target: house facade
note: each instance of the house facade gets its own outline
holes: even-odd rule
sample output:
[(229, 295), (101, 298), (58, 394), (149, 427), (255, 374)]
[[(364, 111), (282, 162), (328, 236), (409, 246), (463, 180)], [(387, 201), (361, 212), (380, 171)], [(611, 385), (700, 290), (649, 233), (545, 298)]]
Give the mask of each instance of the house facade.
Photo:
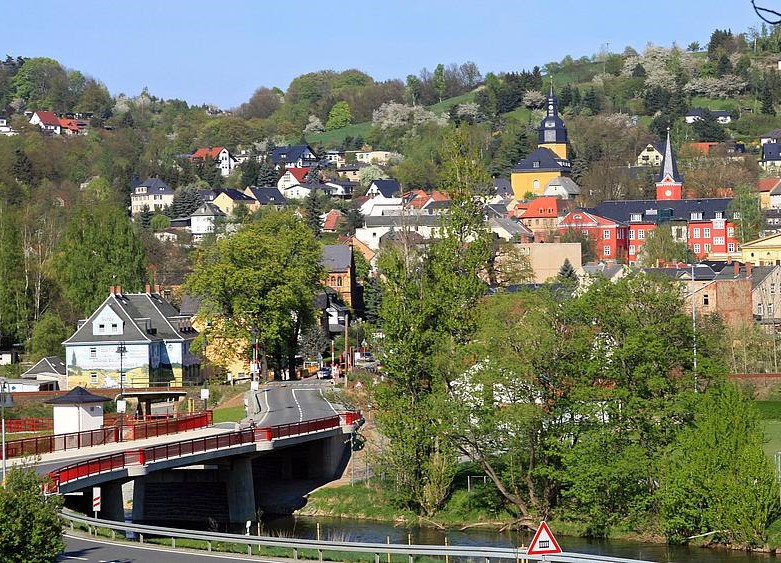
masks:
[(121, 287), (111, 287), (109, 295), (88, 319), (79, 321), (77, 331), (63, 343), (66, 350), (66, 375), (68, 389), (76, 386), (98, 388), (180, 386), (200, 383), (200, 359), (190, 352), (190, 346), (198, 333), (192, 327), (189, 317), (182, 316), (177, 309), (148, 287), (145, 293), (128, 294), (121, 291)]
[(329, 287), (336, 291), (346, 305), (351, 306), (355, 303), (356, 280), (355, 279), (355, 268), (352, 247), (345, 245), (325, 245), (323, 249), (322, 262), (326, 272), (325, 284)]
[(309, 145), (289, 145), (282, 147), (277, 147), (273, 149), (270, 156), (272, 163), (276, 169), (285, 168), (307, 168), (318, 164), (319, 160)]
[(637, 155), (636, 164), (638, 166), (643, 166), (660, 167), (663, 159), (662, 147), (658, 147), (650, 143)]
[(228, 177), (238, 164), (238, 160), (230, 152), (227, 148), (221, 146), (219, 147), (202, 147), (197, 149), (188, 159), (192, 162), (207, 162), (210, 160), (214, 161), (219, 169), (221, 177)]
[(174, 194), (174, 190), (158, 177), (152, 178), (150, 177), (134, 188), (131, 194), (131, 210), (132, 214), (141, 213), (146, 205), (151, 212), (161, 212), (165, 207), (173, 204)]

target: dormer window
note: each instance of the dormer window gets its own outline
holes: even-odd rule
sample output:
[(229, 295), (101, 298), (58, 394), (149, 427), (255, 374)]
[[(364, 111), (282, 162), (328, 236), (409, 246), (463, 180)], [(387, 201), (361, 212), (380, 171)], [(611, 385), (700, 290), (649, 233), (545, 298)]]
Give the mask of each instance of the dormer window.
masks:
[(703, 214), (700, 210), (700, 212), (691, 212), (690, 219), (693, 220), (702, 220), (703, 218)]
[(640, 213), (632, 213), (630, 216), (630, 221), (637, 222), (641, 221), (642, 219), (642, 214)]
[(723, 219), (724, 217), (724, 213), (720, 211), (716, 211), (718, 212), (715, 212), (715, 218), (718, 219)]
[(538, 168), (540, 167), (540, 163), (539, 161), (535, 161), (532, 163), (532, 167), (534, 168)]

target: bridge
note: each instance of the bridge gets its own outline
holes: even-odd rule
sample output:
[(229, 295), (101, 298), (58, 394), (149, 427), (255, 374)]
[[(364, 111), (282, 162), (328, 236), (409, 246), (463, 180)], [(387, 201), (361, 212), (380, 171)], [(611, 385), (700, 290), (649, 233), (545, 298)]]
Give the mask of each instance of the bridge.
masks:
[(246, 428), (216, 428), (190, 432), (197, 437), (165, 436), (134, 443), (114, 443), (95, 448), (45, 455), (38, 465), (39, 472), (48, 473), (53, 481), (50, 492), (64, 494), (67, 507), (92, 514), (92, 487), (100, 487), (101, 504), (98, 516), (124, 522), (124, 506), (132, 500), (132, 518), (134, 522), (151, 521), (177, 523), (242, 523), (257, 520), (260, 513), (288, 514), (304, 505), (307, 494), (321, 485), (340, 477), (350, 457), (350, 435), (363, 423), (360, 413), (340, 409), (325, 398), (323, 384), (298, 384), (266, 385), (246, 398), (254, 425)]

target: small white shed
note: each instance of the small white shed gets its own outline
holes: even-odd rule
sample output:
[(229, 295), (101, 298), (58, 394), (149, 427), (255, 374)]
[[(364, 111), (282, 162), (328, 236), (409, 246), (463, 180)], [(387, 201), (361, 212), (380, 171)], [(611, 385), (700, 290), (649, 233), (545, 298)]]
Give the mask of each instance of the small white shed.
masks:
[(93, 394), (78, 385), (66, 394), (44, 402), (53, 405), (53, 423), (55, 435), (73, 433), (99, 429), (103, 426), (104, 418), (104, 412), (103, 403), (111, 400), (107, 398)]

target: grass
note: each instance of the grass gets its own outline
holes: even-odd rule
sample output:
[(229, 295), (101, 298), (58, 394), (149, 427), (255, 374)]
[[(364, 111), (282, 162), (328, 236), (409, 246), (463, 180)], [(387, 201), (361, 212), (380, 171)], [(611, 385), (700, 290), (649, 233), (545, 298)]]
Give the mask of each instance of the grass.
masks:
[(428, 109), (433, 112), (439, 114), (448, 113), (453, 106), (474, 101), (476, 95), (476, 91), (472, 91), (458, 96), (446, 99), (429, 107)]
[(246, 417), (246, 412), (244, 406), (236, 406), (234, 407), (230, 407), (218, 408), (214, 410), (213, 421), (214, 423), (227, 422), (237, 422)]
[(362, 122), (364, 123), (353, 124), (345, 127), (307, 136), (307, 142), (314, 144), (320, 143), (326, 146), (332, 146), (341, 145), (346, 137), (350, 136), (354, 138), (361, 137), (366, 138), (372, 126), (371, 122)]
[(379, 485), (369, 481), (359, 486), (349, 486), (329, 487), (318, 490), (310, 495), (306, 506), (299, 512), (303, 515), (314, 516), (325, 514), (336, 517), (349, 517), (379, 520), (399, 520), (414, 521), (418, 518), (410, 511), (394, 509), (386, 499)]

